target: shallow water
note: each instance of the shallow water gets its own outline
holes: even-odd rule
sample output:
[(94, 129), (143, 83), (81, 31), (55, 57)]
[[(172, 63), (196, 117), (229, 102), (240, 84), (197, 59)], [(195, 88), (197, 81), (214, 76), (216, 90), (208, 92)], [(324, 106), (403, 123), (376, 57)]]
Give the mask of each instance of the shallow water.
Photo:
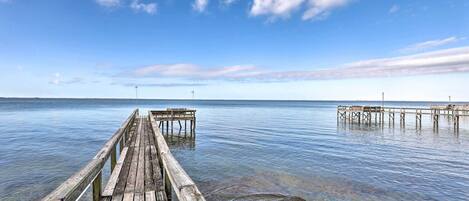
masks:
[[(58, 99), (0, 99), (0, 200), (34, 200), (44, 196), (89, 161), (136, 106), (144, 110), (171, 107), (197, 108), (197, 126), (195, 142), (181, 141), (171, 143), (172, 152), (209, 200), (283, 200), (295, 200), (294, 195), (307, 200), (469, 200), (469, 119), (463, 119), (459, 133), (455, 134), (448, 120), (442, 119), (438, 133), (433, 132), (429, 117), (424, 117), (422, 130), (415, 130), (415, 120), (409, 115), (404, 129), (397, 124), (391, 129), (387, 123), (384, 128), (337, 124), (335, 107), (340, 104), (381, 104), (370, 102), (259, 101), (182, 101), (160, 100), (80, 100)], [(432, 103), (400, 102), (387, 102), (388, 106), (427, 106)]]

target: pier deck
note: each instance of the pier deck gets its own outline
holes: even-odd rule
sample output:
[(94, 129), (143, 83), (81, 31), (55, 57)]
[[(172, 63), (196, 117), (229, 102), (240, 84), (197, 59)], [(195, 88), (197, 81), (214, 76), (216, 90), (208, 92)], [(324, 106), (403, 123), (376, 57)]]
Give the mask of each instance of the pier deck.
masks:
[(124, 147), (120, 157), (102, 194), (103, 200), (125, 200), (123, 201), (134, 200), (160, 201), (167, 200), (163, 184), (163, 177), (162, 177), (157, 154), (155, 141), (150, 130), (150, 125), (147, 118), (138, 118), (135, 131), (130, 133), (130, 142)]
[[(172, 194), (176, 195), (178, 201), (206, 201), (194, 183), (172, 155), (161, 132), (157, 122), (162, 120), (155, 117), (154, 112), (150, 111), (148, 115), (140, 116), (137, 109), (132, 114), (116, 132), (92, 160), (78, 172), (63, 183), (56, 189), (42, 200), (49, 201), (79, 200), (82, 196), (88, 187), (92, 188), (92, 196), (94, 201), (161, 201), (172, 200)], [(111, 174), (103, 189), (102, 173), (104, 165), (109, 158), (110, 162)], [(186, 113), (195, 115), (195, 109)], [(181, 120), (172, 115), (171, 121), (176, 120)], [(117, 151), (118, 147), (120, 152), (118, 160)], [(170, 119), (163, 119), (167, 121)]]

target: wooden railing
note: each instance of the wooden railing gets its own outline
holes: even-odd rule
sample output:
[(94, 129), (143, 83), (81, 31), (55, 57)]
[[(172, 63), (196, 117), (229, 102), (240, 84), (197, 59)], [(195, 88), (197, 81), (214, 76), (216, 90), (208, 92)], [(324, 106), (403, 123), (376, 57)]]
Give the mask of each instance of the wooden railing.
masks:
[(198, 189), (196, 185), (192, 180), (187, 174), (170, 152), (169, 148), (166, 143), (164, 137), (161, 133), (156, 122), (154, 116), (150, 110), (148, 116), (151, 124), (151, 128), (156, 140), (158, 152), (159, 161), (162, 163), (163, 167), (164, 184), (166, 193), (169, 199), (171, 196), (173, 191), (174, 191), (179, 201), (205, 201), (205, 199)]
[(119, 151), (122, 151), (123, 147), (128, 139), (130, 130), (139, 114), (138, 109), (136, 109), (132, 113), (115, 133), (105, 144), (101, 150), (97, 153), (89, 163), (78, 172), (69, 178), (52, 192), (41, 200), (46, 201), (75, 201), (81, 197), (90, 184), (92, 184), (93, 190), (93, 200), (99, 200), (101, 195), (102, 185), (102, 170), (106, 162), (110, 156), (111, 172), (115, 168), (117, 155), (116, 151), (118, 142), (119, 144)]

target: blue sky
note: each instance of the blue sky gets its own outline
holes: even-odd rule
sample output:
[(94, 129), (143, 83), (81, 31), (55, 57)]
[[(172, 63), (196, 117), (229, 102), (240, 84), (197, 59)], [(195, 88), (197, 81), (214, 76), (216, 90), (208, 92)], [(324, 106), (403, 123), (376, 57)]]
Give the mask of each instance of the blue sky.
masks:
[(77, 0), (52, 0), (44, 1), (22, 0), (0, 0), (0, 96), (11, 97), (135, 98), (134, 86), (139, 85), (139, 98), (192, 98), (191, 91), (195, 90), (195, 97), (202, 99), (295, 99), (318, 100), (378, 100), (384, 90), (387, 100), (447, 100), (450, 94), (454, 100), (469, 101), (469, 90), (466, 83), (469, 78), (469, 1), (461, 0), (435, 1), (309, 0)]

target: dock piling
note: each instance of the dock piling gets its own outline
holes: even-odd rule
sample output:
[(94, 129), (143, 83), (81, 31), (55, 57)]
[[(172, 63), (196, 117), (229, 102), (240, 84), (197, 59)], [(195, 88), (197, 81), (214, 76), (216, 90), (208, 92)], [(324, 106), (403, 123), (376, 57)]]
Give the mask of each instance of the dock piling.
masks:
[[(407, 114), (415, 114), (415, 123), (417, 131), (422, 129), (422, 120), (425, 115), (430, 115), (434, 131), (438, 131), (440, 119), (440, 115), (448, 116), (448, 121), (452, 121), (454, 130), (458, 132), (460, 128), (460, 117), (469, 117), (469, 105), (462, 106), (454, 105), (450, 105), (445, 107), (437, 106), (433, 106), (430, 108), (406, 108), (374, 106), (345, 106), (341, 105), (337, 107), (337, 117), (338, 125), (341, 120), (345, 124), (349, 123), (351, 125), (356, 124), (360, 125), (363, 123), (371, 126), (373, 117), (375, 114), (374, 120), (376, 124), (380, 123), (380, 126), (384, 127), (385, 118), (385, 113), (387, 113), (389, 126), (394, 125), (396, 117), (394, 113), (399, 112), (400, 124), (401, 128), (405, 128)], [(191, 123), (191, 129), (192, 127), (192, 121)]]

